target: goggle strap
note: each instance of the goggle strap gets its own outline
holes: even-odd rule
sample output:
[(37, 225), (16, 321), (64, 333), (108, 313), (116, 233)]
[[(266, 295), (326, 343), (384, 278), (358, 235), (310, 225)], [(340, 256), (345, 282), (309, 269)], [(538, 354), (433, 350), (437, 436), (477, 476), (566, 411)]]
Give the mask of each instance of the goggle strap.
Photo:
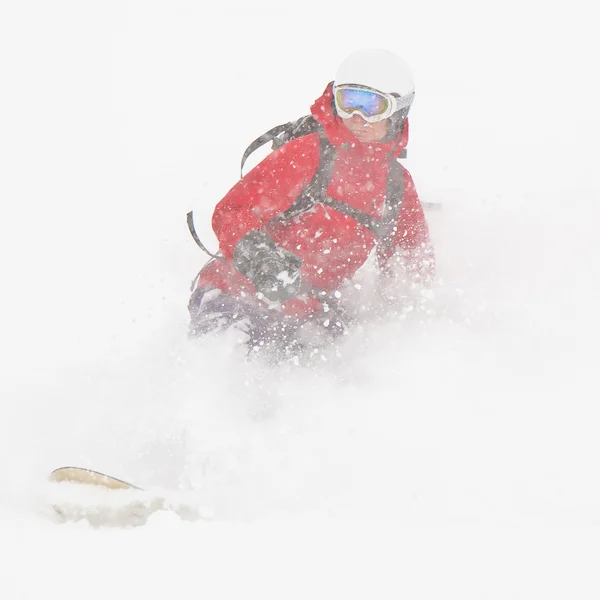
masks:
[(393, 96), (395, 100), (396, 108), (394, 111), (395, 112), (402, 109), (407, 108), (411, 106), (415, 96), (415, 92), (413, 90), (411, 93), (404, 96), (394, 95)]

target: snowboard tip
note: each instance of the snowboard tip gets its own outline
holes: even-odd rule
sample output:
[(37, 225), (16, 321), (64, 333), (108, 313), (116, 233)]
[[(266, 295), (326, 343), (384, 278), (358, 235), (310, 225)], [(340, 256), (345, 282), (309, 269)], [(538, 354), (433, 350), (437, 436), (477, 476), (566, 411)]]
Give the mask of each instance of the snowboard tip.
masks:
[(100, 472), (85, 468), (69, 466), (64, 466), (56, 469), (51, 472), (49, 476), (50, 481), (58, 483), (74, 483), (99, 486), (111, 489), (131, 489), (138, 490), (141, 489), (127, 482)]

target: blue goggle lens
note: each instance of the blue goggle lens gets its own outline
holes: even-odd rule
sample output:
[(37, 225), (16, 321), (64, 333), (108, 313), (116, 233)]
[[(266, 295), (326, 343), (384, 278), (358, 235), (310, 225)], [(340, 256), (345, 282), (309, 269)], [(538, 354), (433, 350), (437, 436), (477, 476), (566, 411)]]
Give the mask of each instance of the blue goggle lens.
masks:
[(368, 117), (376, 116), (384, 114), (389, 107), (389, 102), (387, 98), (381, 94), (368, 90), (353, 88), (338, 88), (336, 91), (336, 102), (338, 107), (343, 111), (350, 114), (357, 111)]

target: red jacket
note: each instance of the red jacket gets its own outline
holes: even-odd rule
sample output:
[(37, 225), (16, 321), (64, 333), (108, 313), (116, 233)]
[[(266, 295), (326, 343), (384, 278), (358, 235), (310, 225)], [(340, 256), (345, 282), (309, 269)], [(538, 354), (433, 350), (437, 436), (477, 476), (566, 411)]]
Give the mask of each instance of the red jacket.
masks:
[[(375, 234), (352, 218), (322, 204), (288, 221), (271, 223), (272, 219), (288, 208), (314, 176), (319, 164), (319, 134), (315, 133), (292, 140), (271, 153), (237, 183), (216, 206), (211, 223), (227, 262), (210, 261), (198, 277), (198, 287), (217, 287), (232, 295), (254, 291), (252, 284), (237, 271), (231, 261), (237, 243), (248, 231), (264, 228), (277, 244), (302, 259), (301, 273), (304, 281), (324, 290), (334, 290), (350, 279), (365, 262), (376, 244)], [(320, 123), (328, 139), (336, 148), (336, 159), (326, 194), (332, 198), (345, 202), (375, 218), (380, 218), (386, 196), (386, 186), (391, 150), (396, 158), (408, 143), (408, 121), (398, 139), (389, 142), (369, 143), (360, 142), (343, 124), (332, 107), (332, 84), (329, 84), (322, 96), (311, 106), (311, 113)], [(410, 174), (404, 169), (404, 195), (393, 242), (398, 249), (413, 250), (429, 246), (428, 227)], [(377, 249), (380, 262), (385, 261), (392, 252)], [(297, 302), (291, 301), (287, 312), (297, 312)]]

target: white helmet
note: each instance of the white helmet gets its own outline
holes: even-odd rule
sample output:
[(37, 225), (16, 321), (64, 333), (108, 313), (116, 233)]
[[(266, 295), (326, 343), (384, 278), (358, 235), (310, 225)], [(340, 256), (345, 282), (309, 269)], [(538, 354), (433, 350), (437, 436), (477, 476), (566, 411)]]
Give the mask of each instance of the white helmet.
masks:
[(382, 49), (363, 49), (350, 54), (340, 65), (336, 74), (334, 83), (336, 86), (344, 84), (355, 84), (370, 87), (381, 92), (398, 95), (402, 98), (414, 94), (414, 85), (410, 69), (404, 61), (392, 52)]

